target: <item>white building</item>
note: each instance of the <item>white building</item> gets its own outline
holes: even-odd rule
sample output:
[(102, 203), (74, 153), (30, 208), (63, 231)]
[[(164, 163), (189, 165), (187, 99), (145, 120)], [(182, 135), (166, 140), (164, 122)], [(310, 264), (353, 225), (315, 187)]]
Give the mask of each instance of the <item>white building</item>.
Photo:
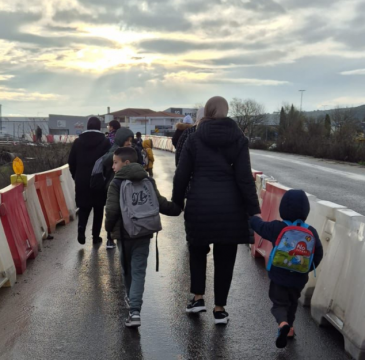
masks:
[(194, 119), (195, 122), (197, 111), (199, 110), (196, 108), (170, 108), (164, 111), (167, 112), (184, 116), (189, 115)]
[(107, 114), (105, 116), (106, 123), (110, 122), (111, 119), (117, 120), (122, 124), (120, 125), (130, 128), (134, 133), (139, 132), (146, 135), (157, 133), (162, 133), (167, 130), (171, 130), (175, 128), (176, 123), (180, 122), (184, 117), (183, 115), (166, 112), (157, 112), (150, 109), (144, 109), (128, 108), (123, 110), (118, 111)]

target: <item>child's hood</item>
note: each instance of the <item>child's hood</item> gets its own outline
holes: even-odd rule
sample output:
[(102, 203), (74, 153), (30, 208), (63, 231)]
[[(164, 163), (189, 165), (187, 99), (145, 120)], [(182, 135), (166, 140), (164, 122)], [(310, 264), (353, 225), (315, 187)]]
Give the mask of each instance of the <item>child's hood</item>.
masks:
[(119, 147), (123, 147), (125, 142), (131, 137), (133, 140), (134, 134), (130, 129), (123, 127), (122, 127), (118, 129), (115, 134), (115, 144), (119, 146)]
[(152, 148), (152, 140), (150, 139), (146, 139), (148, 140), (144, 140), (142, 144), (143, 148)]
[(115, 178), (117, 179), (135, 181), (140, 181), (148, 177), (147, 173), (144, 169), (143, 166), (137, 163), (132, 163), (130, 164), (125, 166), (115, 174)]
[(308, 198), (303, 190), (297, 190), (291, 189), (285, 193), (281, 201), (279, 210), (281, 218), (292, 222), (299, 219), (305, 221), (307, 218), (310, 210), (310, 206)]

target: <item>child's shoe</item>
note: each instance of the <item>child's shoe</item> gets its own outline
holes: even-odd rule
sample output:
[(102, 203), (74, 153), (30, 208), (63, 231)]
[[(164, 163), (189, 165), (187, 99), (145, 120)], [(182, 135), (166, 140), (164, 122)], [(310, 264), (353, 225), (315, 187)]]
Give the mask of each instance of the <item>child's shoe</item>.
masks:
[(114, 242), (114, 240), (110, 239), (107, 240), (106, 249), (114, 249), (116, 246)]
[(279, 348), (285, 348), (287, 344), (287, 336), (290, 330), (290, 327), (286, 322), (283, 326), (279, 327), (276, 342), (276, 347)]
[(229, 319), (229, 314), (225, 311), (214, 311), (213, 309), (213, 312), (215, 320), (215, 324), (218, 325), (225, 325), (228, 323)]
[(141, 326), (141, 319), (140, 314), (138, 311), (134, 311), (131, 313), (129, 313), (129, 315), (125, 322), (125, 326), (130, 327), (137, 327)]
[(186, 307), (186, 312), (189, 313), (195, 313), (206, 312), (205, 302), (204, 299), (195, 300), (195, 296)]

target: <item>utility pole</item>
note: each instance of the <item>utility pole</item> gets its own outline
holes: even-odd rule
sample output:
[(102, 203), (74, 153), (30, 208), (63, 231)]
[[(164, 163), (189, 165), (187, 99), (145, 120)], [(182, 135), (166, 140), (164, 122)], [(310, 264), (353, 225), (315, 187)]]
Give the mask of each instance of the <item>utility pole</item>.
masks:
[(301, 99), (300, 108), (300, 112), (302, 112), (302, 108), (303, 96), (304, 91), (307, 91), (305, 90), (299, 90), (300, 93), (301, 91)]

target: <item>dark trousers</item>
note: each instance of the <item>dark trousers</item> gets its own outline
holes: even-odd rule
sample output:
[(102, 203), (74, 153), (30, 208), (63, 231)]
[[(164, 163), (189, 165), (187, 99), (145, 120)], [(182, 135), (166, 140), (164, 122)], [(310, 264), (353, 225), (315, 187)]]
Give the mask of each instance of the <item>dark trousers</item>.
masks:
[(270, 284), (269, 295), (270, 299), (273, 303), (273, 308), (272, 306), (271, 312), (279, 325), (283, 322), (287, 322), (291, 328), (293, 325), (298, 305), (298, 299), (300, 298), (302, 289), (291, 287), (284, 287), (274, 283), (272, 280)]
[(103, 220), (104, 210), (104, 206), (98, 206), (96, 207), (81, 207), (79, 208), (78, 219), (78, 230), (84, 234), (87, 226), (89, 216), (92, 209), (93, 209), (93, 219), (92, 234), (93, 238), (96, 238), (100, 236), (101, 229)]
[[(214, 282), (215, 304), (217, 306), (226, 306), (227, 299), (233, 275), (233, 273), (237, 251), (237, 244), (231, 244), (223, 245), (221, 244), (213, 244), (214, 268)], [(210, 246), (195, 246), (189, 245), (190, 259), (191, 289), (191, 293), (201, 295), (205, 295), (207, 255), (210, 250)]]

